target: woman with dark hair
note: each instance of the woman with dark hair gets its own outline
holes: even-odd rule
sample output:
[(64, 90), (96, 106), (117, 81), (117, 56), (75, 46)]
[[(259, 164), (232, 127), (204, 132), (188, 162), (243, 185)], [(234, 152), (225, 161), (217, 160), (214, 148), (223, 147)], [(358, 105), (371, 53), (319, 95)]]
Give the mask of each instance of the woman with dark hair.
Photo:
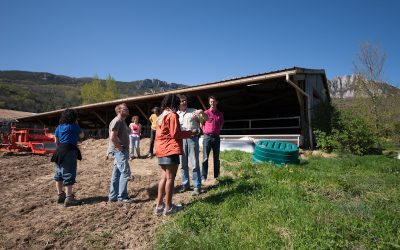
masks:
[[(84, 137), (84, 134), (77, 123), (77, 114), (75, 110), (71, 109), (66, 109), (62, 114), (59, 120), (59, 125), (55, 131), (55, 135), (57, 147), (55, 154), (52, 157), (51, 161), (55, 163), (55, 174), (54, 179), (56, 182), (56, 187), (58, 194), (57, 203), (64, 203), (64, 207), (79, 205), (79, 201), (75, 199), (72, 188), (75, 182), (77, 167), (77, 159), (81, 160), (82, 158), (79, 150), (77, 146), (78, 139)], [(65, 191), (64, 193), (63, 187), (65, 187)]]
[(156, 149), (156, 155), (158, 158), (158, 162), (161, 168), (161, 178), (159, 182), (158, 189), (157, 203), (154, 212), (157, 216), (163, 214), (167, 216), (176, 212), (183, 208), (182, 207), (172, 204), (172, 199), (174, 186), (174, 182), (177, 170), (180, 163), (179, 155), (182, 155), (182, 139), (197, 135), (198, 130), (186, 131), (180, 131), (179, 118), (177, 112), (180, 105), (180, 100), (178, 96), (174, 94), (170, 94), (165, 96), (161, 104), (162, 113), (157, 120), (155, 143)]

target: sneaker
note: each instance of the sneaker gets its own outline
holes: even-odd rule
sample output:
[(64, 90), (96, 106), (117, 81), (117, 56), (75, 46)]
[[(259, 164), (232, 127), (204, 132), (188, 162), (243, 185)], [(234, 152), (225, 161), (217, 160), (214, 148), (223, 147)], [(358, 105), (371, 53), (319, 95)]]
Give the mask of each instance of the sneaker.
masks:
[(176, 205), (172, 204), (171, 208), (168, 210), (164, 209), (163, 215), (166, 216), (172, 215), (173, 214), (183, 209), (183, 206), (181, 205)]
[(71, 195), (66, 197), (64, 203), (64, 207), (76, 206), (81, 205), (81, 201), (75, 199), (73, 194)]
[(160, 216), (161, 215), (162, 215), (165, 208), (165, 204), (163, 202), (162, 205), (158, 207), (156, 206), (154, 210), (154, 215)]
[(196, 188), (194, 188), (193, 192), (190, 194), (193, 196), (198, 196), (200, 193), (200, 189)]
[(182, 186), (179, 190), (178, 192), (181, 193), (183, 193), (189, 190), (189, 187), (185, 186)]
[(129, 198), (125, 199), (118, 199), (118, 202), (130, 204), (134, 203), (134, 200), (132, 199), (127, 199)]
[(57, 203), (59, 204), (64, 203), (65, 199), (66, 199), (66, 195), (64, 191), (62, 191), (62, 192), (58, 194)]
[(153, 159), (154, 155), (149, 153), (147, 157), (151, 159)]

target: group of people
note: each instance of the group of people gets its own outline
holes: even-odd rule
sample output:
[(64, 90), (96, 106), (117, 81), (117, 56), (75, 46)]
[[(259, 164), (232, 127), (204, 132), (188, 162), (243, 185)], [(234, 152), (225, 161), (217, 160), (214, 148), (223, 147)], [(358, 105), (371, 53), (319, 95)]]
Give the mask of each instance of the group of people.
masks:
[[(158, 163), (160, 167), (160, 178), (158, 186), (158, 192), (154, 214), (159, 215), (170, 215), (180, 210), (182, 206), (174, 205), (172, 201), (175, 177), (180, 164), (182, 184), (179, 192), (185, 192), (190, 189), (189, 172), (189, 164), (191, 165), (192, 171), (193, 190), (192, 195), (200, 195), (202, 182), (207, 179), (209, 154), (213, 149), (214, 167), (214, 178), (218, 178), (220, 171), (219, 153), (220, 145), (220, 139), (219, 135), (224, 122), (224, 115), (217, 109), (218, 101), (215, 96), (210, 96), (208, 100), (210, 108), (204, 111), (200, 109), (188, 108), (186, 95), (167, 94), (161, 102), (161, 110), (156, 107), (152, 109), (153, 114), (149, 118), (151, 125), (149, 158), (154, 156), (153, 146), (155, 141), (155, 155), (158, 159)], [(139, 158), (140, 156), (139, 146), (141, 131), (141, 127), (138, 116), (132, 116), (132, 123), (128, 126), (125, 121), (129, 114), (129, 109), (124, 102), (115, 107), (116, 116), (109, 124), (109, 144), (107, 152), (113, 155), (114, 159), (109, 195), (109, 201), (129, 203), (134, 202), (128, 196), (127, 185), (131, 177), (129, 161), (133, 156), (135, 149)], [(75, 111), (71, 109), (66, 109), (61, 116), (60, 123), (56, 130), (57, 150), (53, 157), (56, 169), (55, 179), (58, 196), (57, 201), (67, 206), (80, 205), (79, 201), (73, 197), (72, 186), (75, 182), (76, 174), (77, 160), (80, 153), (77, 146), (78, 137), (83, 138), (83, 133), (76, 121), (77, 116)], [(201, 170), (199, 159), (199, 138), (203, 134), (203, 160)], [(69, 112), (73, 114), (71, 119), (64, 119)]]

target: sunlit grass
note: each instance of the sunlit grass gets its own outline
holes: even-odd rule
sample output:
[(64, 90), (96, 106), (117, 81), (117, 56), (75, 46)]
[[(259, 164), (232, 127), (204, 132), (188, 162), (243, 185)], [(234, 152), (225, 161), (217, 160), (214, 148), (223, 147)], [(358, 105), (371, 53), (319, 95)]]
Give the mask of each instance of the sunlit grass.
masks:
[(372, 249), (400, 249), (400, 162), (392, 157), (382, 155), (378, 156), (354, 156), (344, 155), (331, 159), (313, 157), (296, 165), (279, 167), (269, 164), (251, 164), (251, 155), (237, 151), (228, 151), (221, 155), (222, 166), (234, 176), (221, 178), (218, 188), (211, 190), (207, 198), (196, 201), (183, 212), (175, 216), (158, 231), (157, 249), (164, 249), (296, 249), (334, 249), (339, 248)]

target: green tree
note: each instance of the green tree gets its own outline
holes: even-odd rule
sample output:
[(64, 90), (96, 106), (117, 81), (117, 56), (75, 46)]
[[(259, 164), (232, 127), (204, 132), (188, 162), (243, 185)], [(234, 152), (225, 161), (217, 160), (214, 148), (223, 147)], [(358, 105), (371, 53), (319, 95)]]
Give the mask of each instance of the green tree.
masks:
[[(356, 76), (355, 87), (355, 101), (354, 106), (357, 111), (364, 113), (366, 120), (374, 127), (376, 131), (379, 131), (381, 122), (384, 111), (383, 99), (384, 100), (383, 82), (382, 78), (384, 65), (386, 58), (386, 54), (381, 52), (379, 48), (368, 43), (364, 43), (359, 46), (359, 51), (355, 62), (353, 63)], [(368, 110), (368, 112), (361, 112), (364, 110)]]
[(361, 155), (374, 152), (378, 152), (380, 149), (380, 145), (379, 141), (376, 137), (372, 127), (368, 125), (362, 117), (360, 117), (355, 113), (350, 110), (337, 111), (336, 108), (332, 107), (328, 109), (332, 111), (331, 119), (318, 128), (314, 128), (314, 133), (316, 137), (317, 144), (317, 148), (330, 152), (331, 151), (338, 151)]
[(398, 124), (400, 120), (400, 109), (399, 107), (400, 91), (396, 88), (384, 83), (383, 78), (384, 66), (386, 59), (386, 53), (382, 52), (378, 47), (368, 43), (364, 43), (359, 46), (359, 51), (355, 62), (353, 63), (356, 76), (355, 87), (355, 98), (352, 107), (353, 111), (363, 117), (365, 121), (369, 124), (380, 137), (386, 139), (390, 138), (396, 140), (396, 124)]
[(81, 93), (83, 104), (87, 104), (106, 101), (113, 100), (119, 98), (119, 95), (116, 81), (109, 75), (106, 80), (105, 82), (99, 79), (100, 78), (96, 75), (91, 82), (83, 85), (81, 89)]
[(117, 84), (115, 80), (109, 75), (108, 76), (105, 83), (104, 101), (113, 100), (118, 99), (119, 97), (118, 89), (117, 88)]

